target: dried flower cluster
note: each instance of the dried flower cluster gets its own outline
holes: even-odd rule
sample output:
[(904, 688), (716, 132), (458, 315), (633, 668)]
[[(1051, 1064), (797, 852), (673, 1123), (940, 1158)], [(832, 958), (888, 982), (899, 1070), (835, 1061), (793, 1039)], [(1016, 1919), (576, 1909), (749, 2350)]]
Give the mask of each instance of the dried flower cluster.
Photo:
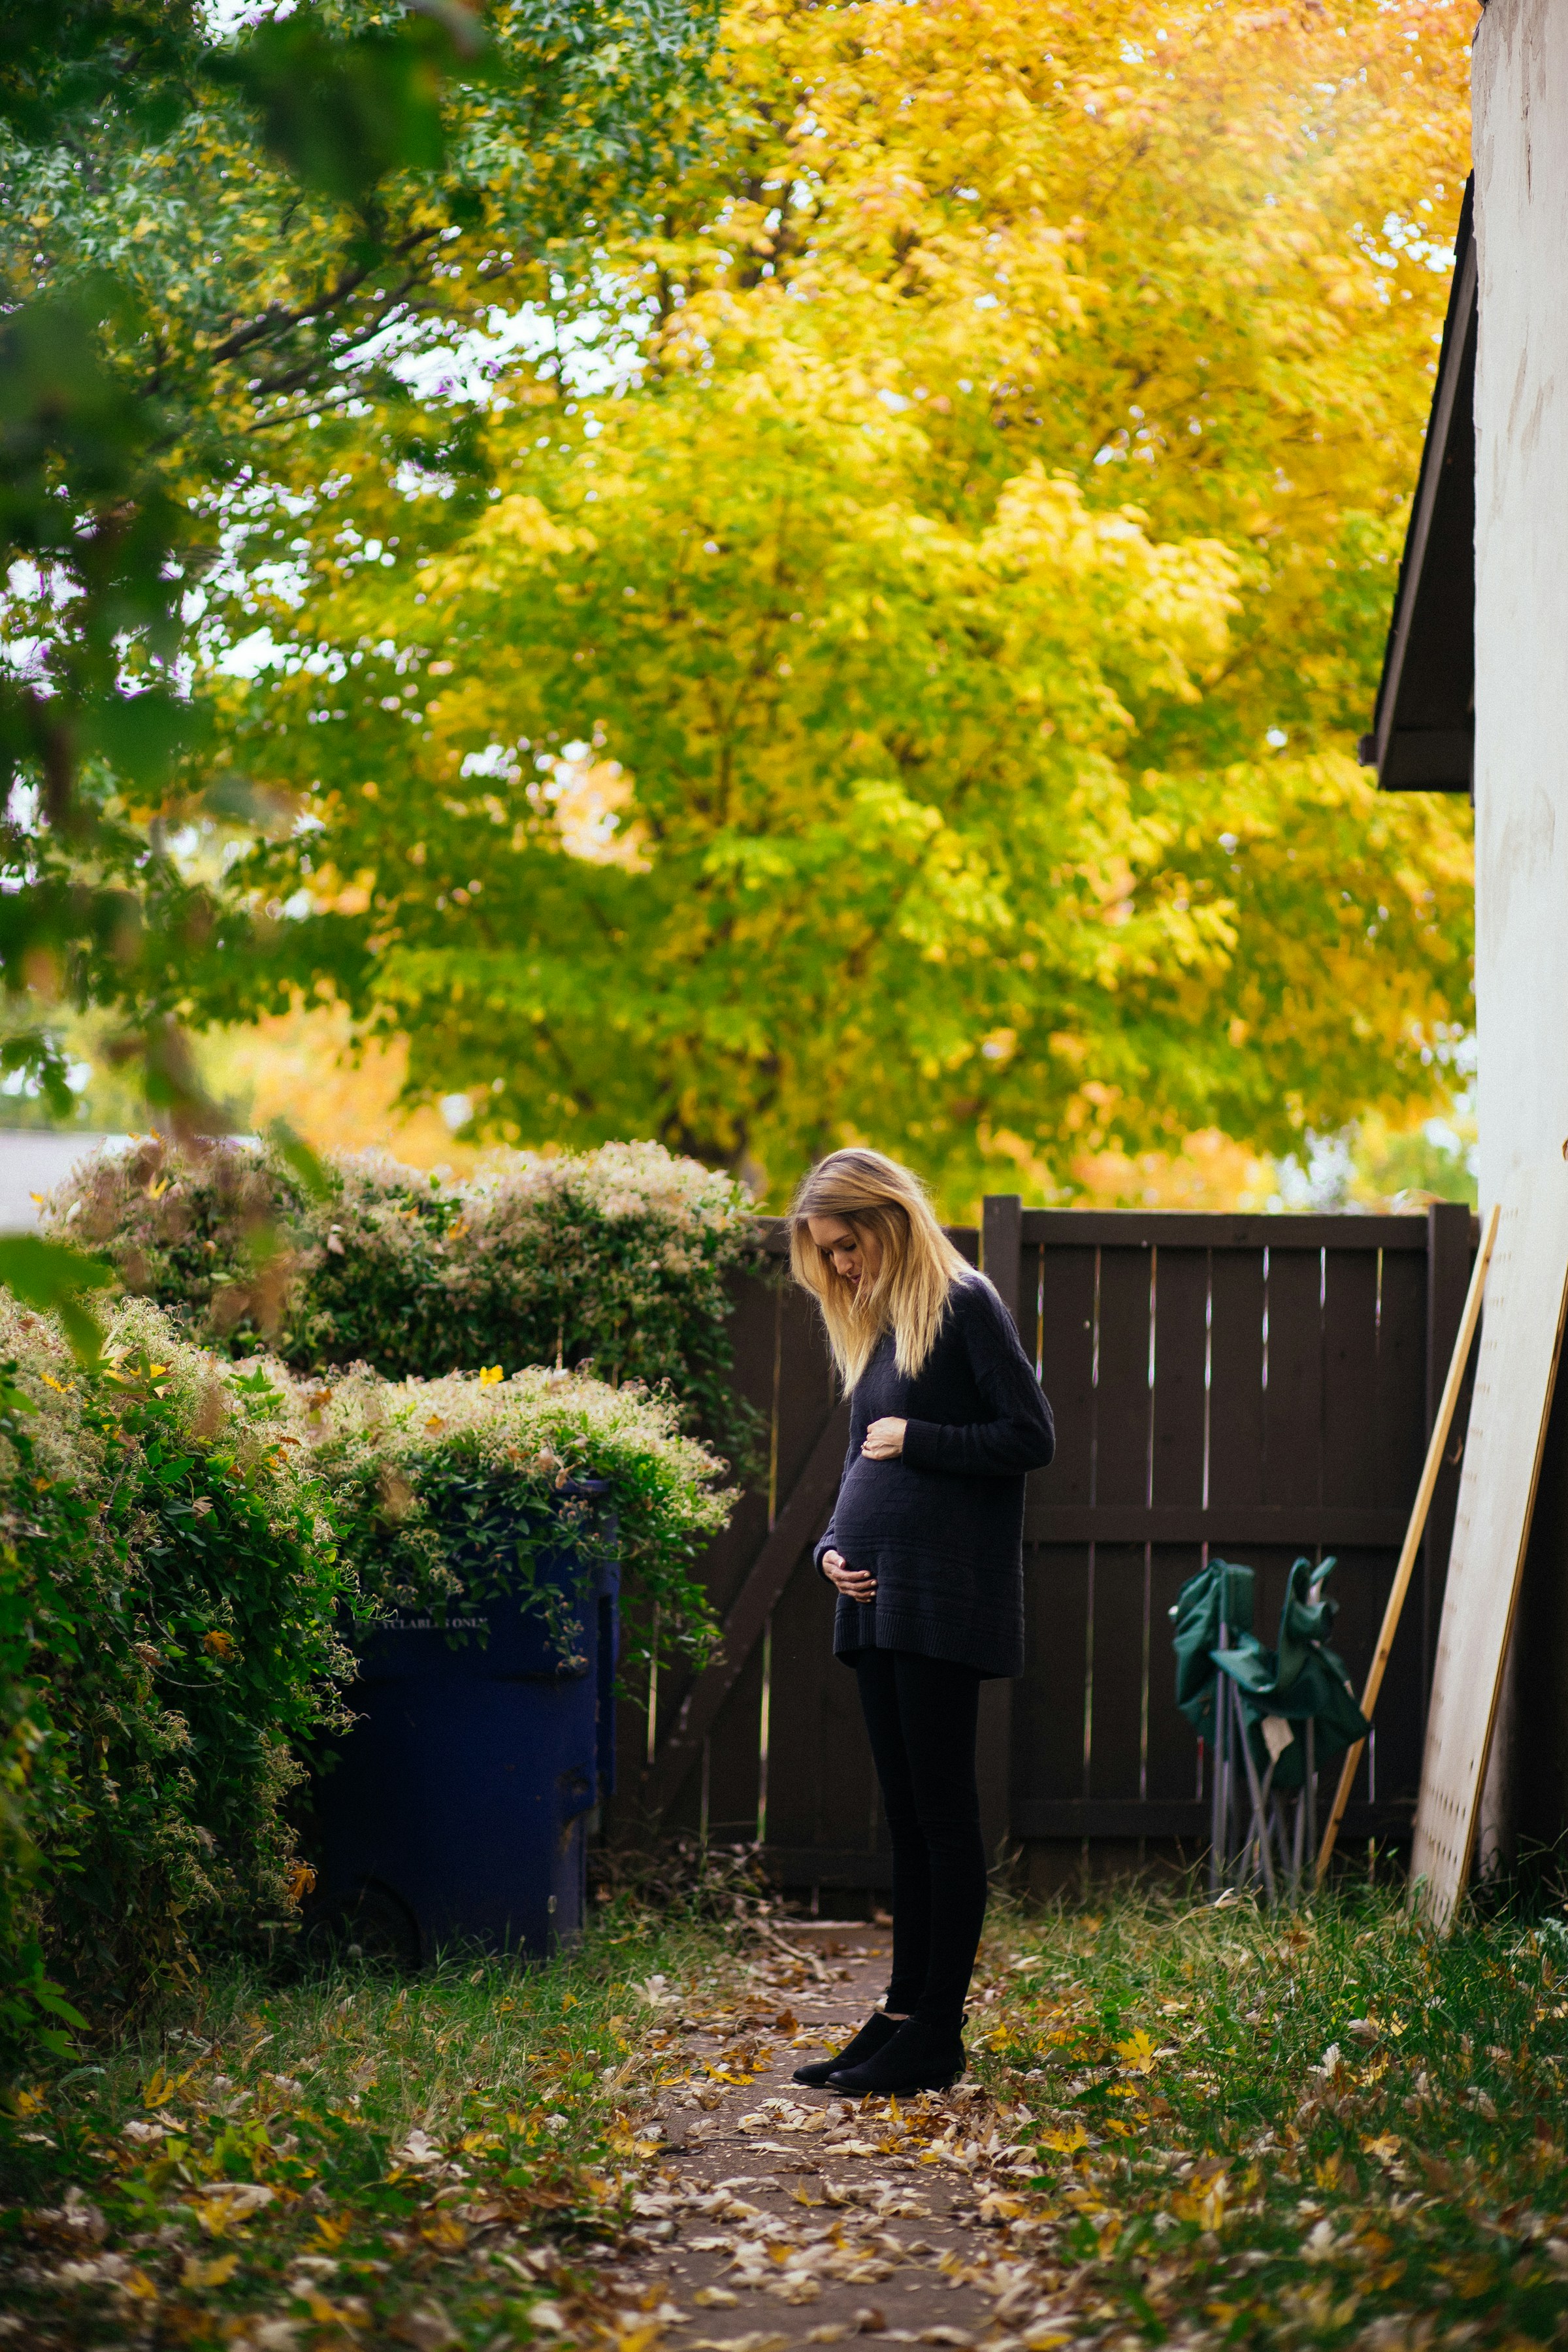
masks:
[(605, 1379), (669, 1382), (687, 1407), (716, 1423), (729, 1361), (725, 1276), (753, 1249), (754, 1225), (746, 1194), (732, 1180), (650, 1143), (614, 1144), (574, 1158), (507, 1154), (470, 1181), (423, 1174), (370, 1153), (329, 1160), (327, 1197), (314, 1200), (284, 1162), (265, 1147), (236, 1144), (197, 1160), (153, 1139), (128, 1153), (100, 1152), (50, 1198), (45, 1220), (53, 1231), (110, 1255), (129, 1289), (153, 1297), (177, 1315), (192, 1338), (235, 1355), (273, 1349), (296, 1370), (366, 1362), (386, 1377), (432, 1377), (486, 1365), (592, 1365)]

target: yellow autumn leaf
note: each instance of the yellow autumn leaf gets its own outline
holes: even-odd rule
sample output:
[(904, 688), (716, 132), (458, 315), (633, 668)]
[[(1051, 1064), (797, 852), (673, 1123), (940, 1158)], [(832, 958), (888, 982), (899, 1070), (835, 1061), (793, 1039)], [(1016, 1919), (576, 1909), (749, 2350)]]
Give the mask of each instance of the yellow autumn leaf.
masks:
[(1041, 2146), (1057, 2153), (1071, 2154), (1088, 2145), (1089, 2135), (1081, 2122), (1075, 2122), (1065, 2130), (1055, 2130), (1042, 2136)]
[(1115, 2043), (1114, 2047), (1125, 2071), (1142, 2074), (1151, 2071), (1156, 2056), (1156, 2046), (1152, 2039), (1145, 2031), (1139, 2029), (1129, 2037)]
[(646, 2325), (623, 2331), (615, 2338), (617, 2352), (649, 2352), (649, 2348), (657, 2342), (662, 2332), (662, 2323), (655, 2321)]
[(240, 2257), (237, 2252), (231, 2252), (207, 2262), (194, 2257), (187, 2258), (181, 2271), (181, 2284), (184, 2286), (198, 2290), (225, 2284), (233, 2277), (238, 2266)]
[(1190, 2192), (1179, 2192), (1171, 2199), (1171, 2211), (1180, 2220), (1194, 2221), (1205, 2231), (1218, 2231), (1224, 2221), (1228, 2187), (1227, 2176), (1222, 2172), (1214, 2176), (1205, 2186)]

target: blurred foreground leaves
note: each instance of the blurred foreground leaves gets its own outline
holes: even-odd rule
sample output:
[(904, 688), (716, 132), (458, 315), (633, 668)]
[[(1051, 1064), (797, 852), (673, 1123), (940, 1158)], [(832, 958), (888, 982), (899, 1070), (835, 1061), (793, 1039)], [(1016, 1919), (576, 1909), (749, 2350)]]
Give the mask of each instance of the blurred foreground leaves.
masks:
[(670, 154), (671, 106), (699, 75), (709, 26), (683, 0), (502, 0), (483, 21), (457, 0), (403, 10), (323, 0), (211, 45), (204, 12), (184, 0), (71, 0), (62, 8), (22, 0), (0, 31), (0, 557), (7, 583), (0, 607), (0, 978), (5, 992), (5, 1066), (29, 1078), (59, 1116), (71, 1102), (57, 1027), (63, 1007), (110, 1007), (124, 1024), (118, 1052), (145, 1069), (149, 1106), (178, 1129), (221, 1129), (179, 1036), (208, 965), (258, 947), (249, 912), (172, 854), (172, 838), (195, 817), (291, 821), (214, 754), (189, 694), (192, 659), (210, 609), (270, 551), (247, 528), (258, 510), (286, 512), (367, 439), (400, 460), (473, 473), (461, 416), (430, 421), (390, 362), (488, 316), (503, 283), (516, 298), (536, 284), (547, 253), (616, 211)]

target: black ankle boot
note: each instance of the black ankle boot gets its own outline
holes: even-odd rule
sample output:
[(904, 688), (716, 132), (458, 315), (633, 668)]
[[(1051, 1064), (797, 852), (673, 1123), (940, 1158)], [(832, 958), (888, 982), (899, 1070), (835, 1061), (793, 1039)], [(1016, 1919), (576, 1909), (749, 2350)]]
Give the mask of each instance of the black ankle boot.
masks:
[(879, 2011), (874, 2011), (844, 2050), (827, 2060), (807, 2063), (795, 2070), (792, 2079), (798, 2084), (815, 2087), (824, 2086), (837, 2069), (861, 2065), (890, 2041), (900, 2029), (900, 2022)]
[(893, 2096), (921, 2090), (944, 2090), (963, 2074), (966, 2062), (961, 2033), (956, 2026), (936, 2026), (912, 2016), (864, 2063), (850, 2064), (848, 2051), (827, 2075), (826, 2087), (853, 2095)]

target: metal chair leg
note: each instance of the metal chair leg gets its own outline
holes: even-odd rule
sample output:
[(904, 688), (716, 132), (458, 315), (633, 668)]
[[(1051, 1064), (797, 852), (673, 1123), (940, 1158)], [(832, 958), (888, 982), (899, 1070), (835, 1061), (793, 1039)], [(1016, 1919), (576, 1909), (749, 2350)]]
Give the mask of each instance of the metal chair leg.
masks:
[(1235, 1737), (1244, 1760), (1255, 1822), (1258, 1835), (1258, 1846), (1267, 1900), (1272, 1905), (1277, 1899), (1277, 1889), (1267, 1819), (1262, 1801), (1259, 1780), (1242, 1713), (1239, 1693), (1233, 1683), (1231, 1687), (1235, 1714), (1234, 1722)]

